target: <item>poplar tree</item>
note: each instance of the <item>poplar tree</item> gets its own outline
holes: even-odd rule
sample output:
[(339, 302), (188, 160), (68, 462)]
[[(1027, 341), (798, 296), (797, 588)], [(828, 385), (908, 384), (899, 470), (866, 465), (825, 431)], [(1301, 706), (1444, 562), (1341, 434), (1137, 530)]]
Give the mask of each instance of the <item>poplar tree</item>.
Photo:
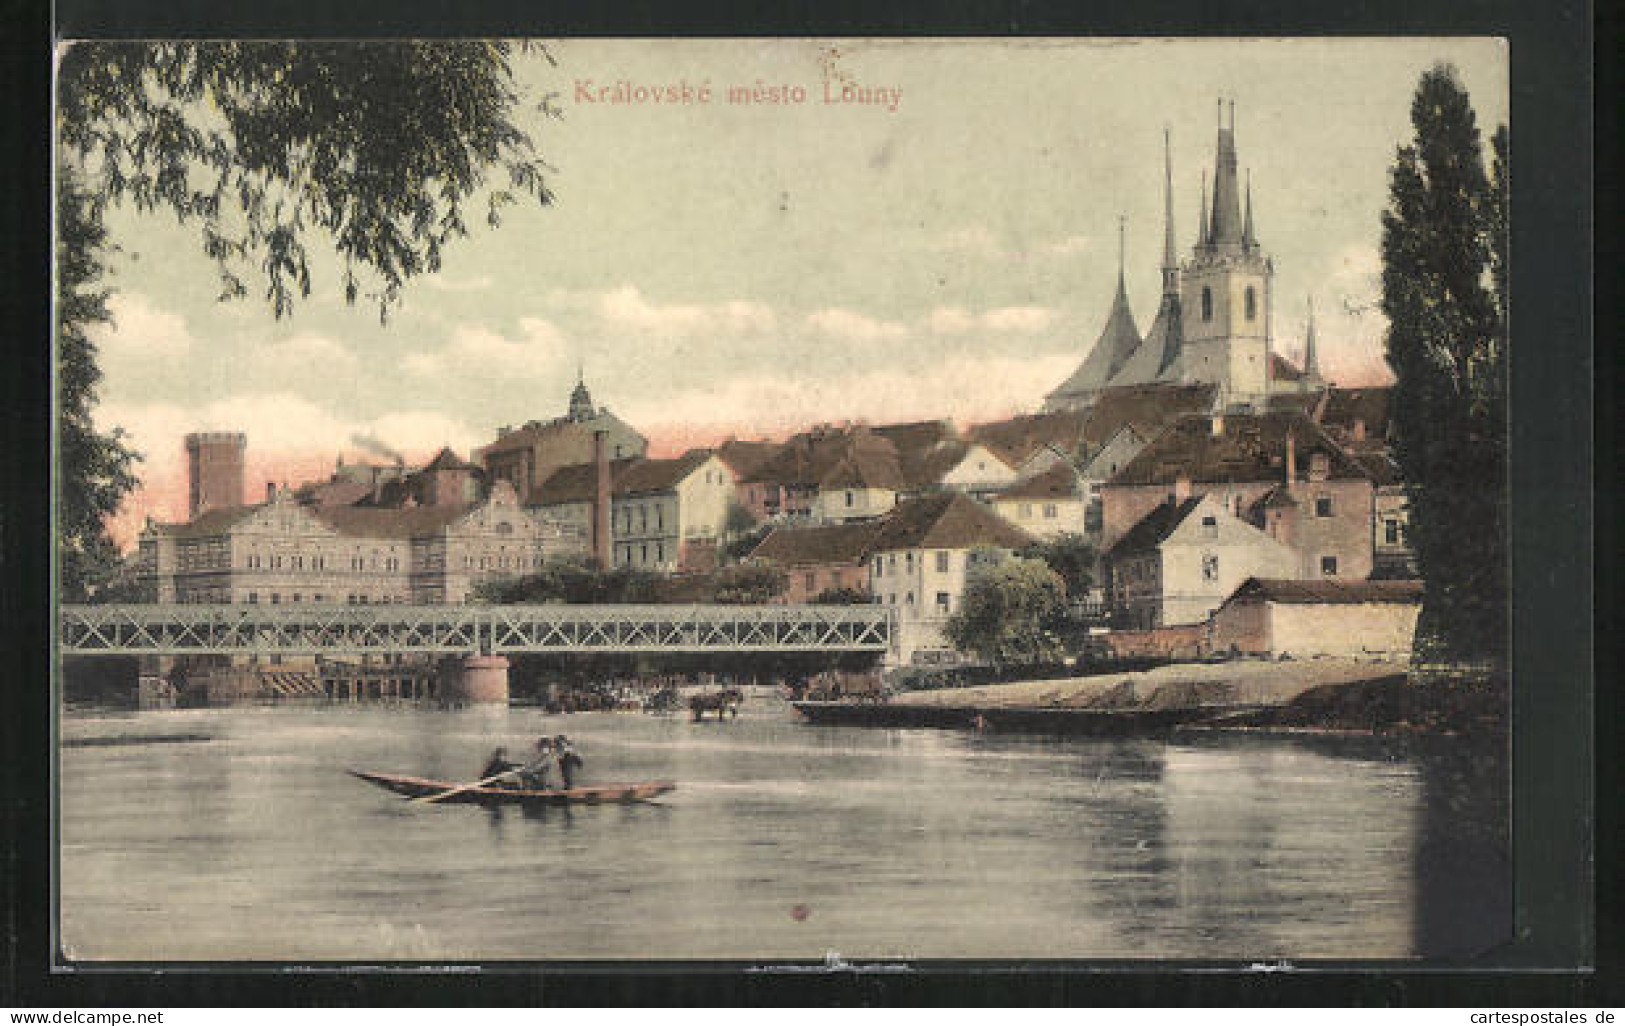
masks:
[(1439, 65), (1423, 74), (1411, 107), (1415, 139), (1399, 148), (1390, 176), (1390, 205), (1382, 219), (1382, 305), (1389, 322), (1385, 354), (1394, 374), (1394, 454), (1408, 491), (1411, 539), (1426, 589), (1417, 640), (1419, 657), (1504, 662), (1508, 638), (1506, 412), (1507, 137), (1504, 127), (1496, 133), (1494, 175), (1486, 174), (1478, 125), (1468, 96), (1449, 65)]
[[(98, 283), (108, 243), (101, 213), (108, 203), (128, 203), (143, 211), (167, 211), (195, 230), (200, 249), (215, 263), (222, 300), (258, 293), (279, 318), (311, 293), (310, 246), (330, 244), (341, 260), (339, 287), (350, 304), (365, 296), (385, 318), (412, 277), (439, 271), (445, 250), (479, 213), (495, 228), (504, 209), (522, 201), (551, 202), (544, 164), (514, 117), (524, 102), (504, 43), (458, 41), (363, 43), (277, 42), (95, 42), (64, 43), (57, 67), (58, 192), (59, 580), (64, 598), (85, 598), (118, 559), (103, 524), (136, 485), (132, 454), (117, 431), (99, 434), (92, 424), (99, 373), (88, 329), (108, 319), (107, 290)], [(536, 109), (553, 116), (558, 109), (544, 96)]]

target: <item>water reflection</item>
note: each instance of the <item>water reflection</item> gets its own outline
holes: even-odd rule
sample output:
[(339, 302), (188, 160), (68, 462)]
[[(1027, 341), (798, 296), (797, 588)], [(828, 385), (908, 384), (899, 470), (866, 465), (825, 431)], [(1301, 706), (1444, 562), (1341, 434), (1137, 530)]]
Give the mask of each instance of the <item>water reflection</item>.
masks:
[[(62, 752), (62, 936), (78, 957), (133, 959), (463, 959), (638, 958), (821, 959), (828, 950), (860, 958), (1219, 958), (1406, 956), (1460, 936), (1461, 908), (1491, 905), (1500, 879), (1481, 850), (1497, 814), (1493, 772), (1463, 770), (1449, 747), (1427, 752), (1245, 740), (1182, 744), (804, 726), (783, 705), (753, 702), (737, 722), (692, 724), (685, 718), (595, 714), (558, 717), (520, 709), (453, 713), (364, 709), (206, 710), (152, 714), (153, 730), (208, 732), (210, 743), (67, 748)], [(590, 781), (674, 778), (681, 786), (658, 806), (532, 809), (409, 804), (343, 774), (350, 767), (468, 780), (496, 744), (515, 750), (562, 730), (578, 743)], [(1486, 871), (1455, 874), (1446, 889), (1420, 883), (1472, 856)], [(64, 729), (81, 737), (131, 728), (77, 716)]]

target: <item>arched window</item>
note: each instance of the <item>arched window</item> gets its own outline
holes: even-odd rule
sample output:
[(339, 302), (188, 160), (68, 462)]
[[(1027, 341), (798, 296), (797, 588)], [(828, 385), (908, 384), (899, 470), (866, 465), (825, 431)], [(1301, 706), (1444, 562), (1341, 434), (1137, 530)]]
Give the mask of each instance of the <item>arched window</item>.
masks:
[(1256, 319), (1256, 295), (1254, 287), (1250, 286), (1246, 288), (1245, 297), (1245, 313), (1246, 319), (1250, 321)]
[(1212, 292), (1210, 287), (1203, 287), (1201, 300), (1203, 321), (1211, 321), (1213, 316), (1213, 301)]

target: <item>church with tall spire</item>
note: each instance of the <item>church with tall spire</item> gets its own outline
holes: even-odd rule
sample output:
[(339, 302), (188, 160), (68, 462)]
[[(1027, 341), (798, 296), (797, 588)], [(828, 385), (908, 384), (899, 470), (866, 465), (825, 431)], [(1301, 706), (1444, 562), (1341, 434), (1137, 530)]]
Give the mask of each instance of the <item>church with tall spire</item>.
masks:
[(1226, 409), (1263, 409), (1272, 393), (1323, 386), (1315, 361), (1312, 316), (1304, 369), (1299, 371), (1273, 352), (1273, 263), (1259, 243), (1255, 228), (1250, 173), (1243, 187), (1237, 154), (1234, 103), (1220, 101), (1211, 194), (1204, 174), (1195, 243), (1188, 259), (1180, 263), (1174, 225), (1171, 140), (1164, 130), (1164, 221), (1159, 308), (1146, 336), (1137, 335), (1126, 289), (1120, 228), (1118, 287), (1103, 332), (1076, 372), (1045, 398), (1045, 411), (1089, 409), (1107, 389), (1168, 384), (1210, 384), (1216, 387), (1216, 405)]

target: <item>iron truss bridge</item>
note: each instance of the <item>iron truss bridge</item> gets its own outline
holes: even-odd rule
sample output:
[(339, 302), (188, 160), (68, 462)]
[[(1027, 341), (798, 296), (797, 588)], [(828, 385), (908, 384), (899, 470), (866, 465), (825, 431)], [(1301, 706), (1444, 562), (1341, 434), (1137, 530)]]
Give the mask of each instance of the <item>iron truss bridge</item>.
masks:
[(121, 655), (381, 653), (507, 654), (512, 653), (753, 652), (883, 652), (891, 643), (894, 627), (890, 609), (872, 606), (644, 606), (620, 605), (435, 606), (62, 605), (60, 652), (73, 655)]

